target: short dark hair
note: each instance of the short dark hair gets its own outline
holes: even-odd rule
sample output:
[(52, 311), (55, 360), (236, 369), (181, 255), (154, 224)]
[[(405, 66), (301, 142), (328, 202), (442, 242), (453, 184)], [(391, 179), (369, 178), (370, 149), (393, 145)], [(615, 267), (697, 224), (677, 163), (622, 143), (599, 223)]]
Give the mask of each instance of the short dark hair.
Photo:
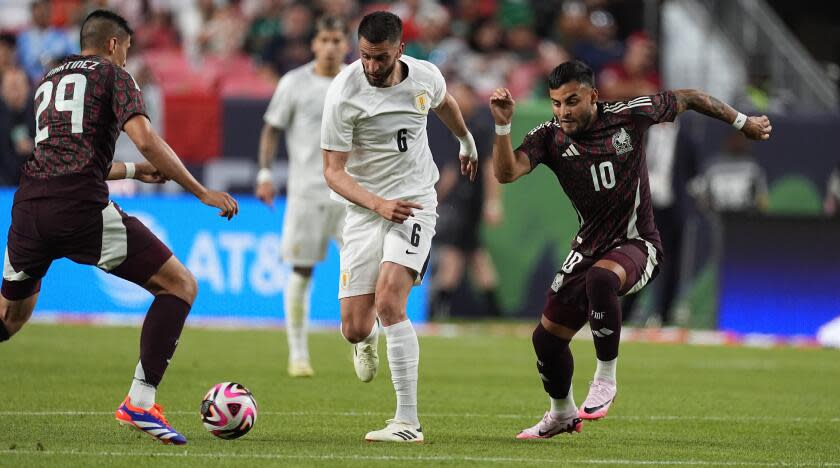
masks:
[(30, 4), (30, 10), (42, 5), (47, 7), (51, 6), (49, 0), (33, 0)]
[(15, 48), (17, 43), (16, 36), (11, 33), (2, 32), (4, 33), (0, 33), (0, 44), (5, 45), (11, 49)]
[(342, 18), (335, 16), (322, 16), (315, 21), (314, 30), (316, 35), (323, 31), (338, 31), (345, 35), (347, 34), (347, 24)]
[(359, 38), (364, 38), (371, 43), (380, 43), (386, 40), (391, 43), (400, 41), (402, 37), (402, 21), (398, 16), (392, 13), (384, 11), (375, 11), (363, 17), (358, 29), (358, 34)]
[(549, 75), (548, 82), (550, 89), (557, 89), (569, 82), (576, 81), (594, 88), (594, 74), (591, 68), (583, 62), (576, 60), (562, 63), (553, 69)]
[(123, 17), (111, 11), (99, 9), (92, 12), (87, 16), (82, 25), (80, 35), (80, 45), (81, 49), (102, 47), (106, 41), (112, 37), (117, 37), (121, 39), (132, 36), (134, 32)]

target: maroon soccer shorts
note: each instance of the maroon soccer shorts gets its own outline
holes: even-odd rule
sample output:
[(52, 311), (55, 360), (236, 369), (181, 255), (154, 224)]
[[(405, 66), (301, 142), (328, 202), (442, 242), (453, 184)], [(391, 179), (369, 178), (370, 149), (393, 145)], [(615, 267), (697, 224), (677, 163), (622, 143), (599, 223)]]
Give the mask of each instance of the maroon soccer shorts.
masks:
[(140, 220), (125, 213), (113, 201), (103, 208), (100, 203), (85, 201), (58, 199), (35, 199), (20, 202), (14, 205), (4, 260), (2, 294), (7, 300), (22, 300), (40, 291), (40, 281), (46, 273), (53, 260), (66, 257), (77, 263), (96, 266), (105, 271), (142, 286), (154, 275), (173, 254)]
[(556, 275), (548, 292), (548, 296), (543, 313), (550, 321), (567, 327), (573, 330), (579, 330), (588, 320), (588, 300), (586, 290), (586, 273), (598, 260), (605, 259), (614, 261), (622, 266), (627, 275), (624, 285), (619, 292), (620, 296), (634, 293), (640, 290), (658, 274), (661, 255), (652, 245), (642, 240), (632, 239), (621, 244), (599, 257), (589, 257), (572, 250), (567, 257), (563, 265)]

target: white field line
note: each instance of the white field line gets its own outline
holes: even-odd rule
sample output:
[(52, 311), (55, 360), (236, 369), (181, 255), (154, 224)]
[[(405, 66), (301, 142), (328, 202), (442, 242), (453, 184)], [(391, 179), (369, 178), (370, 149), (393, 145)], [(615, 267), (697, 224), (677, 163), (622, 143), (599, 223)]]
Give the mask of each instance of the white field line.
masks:
[[(821, 422), (840, 423), (840, 417), (829, 418), (811, 417), (742, 416), (722, 416), (710, 415), (706, 416), (684, 415), (629, 415), (621, 416), (607, 416), (611, 420), (646, 421), (709, 421), (732, 422)], [(260, 411), (259, 415), (288, 416), (318, 416), (343, 417), (390, 416), (393, 412), (350, 411), (344, 412), (296, 411)], [(25, 416), (92, 416), (113, 415), (114, 411), (0, 411), (0, 417)], [(533, 414), (453, 413), (433, 413), (421, 413), (421, 417), (438, 418), (480, 418), (503, 419), (527, 419), (538, 416)], [(195, 411), (169, 411), (165, 414), (174, 415), (193, 415), (199, 413)]]
[(595, 465), (712, 466), (800, 467), (840, 467), (840, 462), (814, 463), (791, 463), (779, 461), (734, 461), (712, 460), (641, 460), (619, 459), (555, 459), (538, 459), (530, 457), (497, 457), (430, 455), (404, 456), (370, 455), (311, 454), (307, 455), (283, 454), (250, 454), (181, 452), (137, 451), (127, 452), (109, 451), (51, 450), (0, 450), (1, 455), (107, 457), (111, 458), (120, 457), (164, 457), (190, 459), (237, 459), (345, 461), (386, 461), (409, 462), (456, 462), (554, 464), (561, 462), (565, 465)]

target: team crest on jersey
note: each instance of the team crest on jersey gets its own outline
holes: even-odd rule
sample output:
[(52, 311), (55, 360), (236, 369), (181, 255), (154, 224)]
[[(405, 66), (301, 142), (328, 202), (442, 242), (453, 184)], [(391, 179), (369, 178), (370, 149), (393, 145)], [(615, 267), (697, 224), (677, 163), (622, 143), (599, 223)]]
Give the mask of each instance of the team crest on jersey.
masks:
[(632, 151), (633, 147), (631, 143), (631, 138), (628, 132), (622, 127), (619, 131), (612, 136), (612, 144), (615, 150), (617, 155), (620, 155)]
[(417, 110), (423, 114), (427, 114), (430, 108), (430, 98), (426, 92), (422, 92), (414, 96), (414, 103)]

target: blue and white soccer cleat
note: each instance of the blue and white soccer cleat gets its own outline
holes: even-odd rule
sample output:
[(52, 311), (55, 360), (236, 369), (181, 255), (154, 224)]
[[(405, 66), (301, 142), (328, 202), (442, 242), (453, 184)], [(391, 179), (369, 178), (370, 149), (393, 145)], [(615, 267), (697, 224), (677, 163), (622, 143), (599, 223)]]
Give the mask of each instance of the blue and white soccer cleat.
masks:
[(132, 427), (145, 433), (165, 444), (183, 445), (187, 443), (187, 439), (181, 434), (174, 430), (163, 415), (163, 409), (159, 404), (154, 404), (152, 408), (147, 410), (131, 405), (128, 395), (114, 414), (116, 419), (121, 425)]

